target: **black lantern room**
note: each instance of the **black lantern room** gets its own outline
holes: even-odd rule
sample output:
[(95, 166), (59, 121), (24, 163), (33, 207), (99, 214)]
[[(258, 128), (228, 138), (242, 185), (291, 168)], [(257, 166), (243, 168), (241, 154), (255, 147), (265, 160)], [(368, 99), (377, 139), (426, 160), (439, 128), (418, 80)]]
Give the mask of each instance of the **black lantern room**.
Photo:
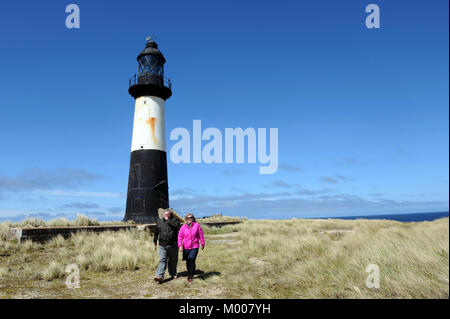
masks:
[(170, 80), (164, 77), (164, 65), (166, 61), (161, 51), (159, 51), (157, 43), (150, 38), (147, 38), (146, 45), (143, 51), (137, 56), (138, 66), (138, 72), (129, 80), (129, 94), (136, 98), (140, 96), (156, 96), (166, 100), (172, 95)]

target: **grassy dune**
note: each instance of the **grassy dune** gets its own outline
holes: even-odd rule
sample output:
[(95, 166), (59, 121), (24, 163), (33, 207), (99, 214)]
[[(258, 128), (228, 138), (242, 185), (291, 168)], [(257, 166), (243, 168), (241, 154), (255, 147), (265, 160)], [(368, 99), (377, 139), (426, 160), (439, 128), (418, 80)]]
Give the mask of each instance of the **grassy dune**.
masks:
[(46, 227), (48, 226), (53, 227), (76, 226), (87, 226), (110, 225), (125, 225), (134, 224), (133, 221), (126, 222), (116, 221), (101, 221), (101, 222), (96, 219), (90, 218), (84, 215), (79, 214), (75, 220), (69, 220), (65, 218), (58, 218), (47, 221), (40, 218), (26, 218), (25, 220), (18, 222), (6, 222), (0, 223), (0, 236), (6, 236), (6, 232), (8, 227)]
[[(377, 220), (246, 220), (241, 224), (215, 228), (205, 227), (207, 245), (204, 251), (200, 252), (197, 261), (198, 274), (192, 283), (187, 283), (185, 276), (159, 285), (152, 281), (158, 260), (158, 255), (148, 233), (134, 229), (117, 232), (91, 233), (79, 233), (66, 240), (59, 236), (44, 244), (26, 242), (21, 244), (5, 239), (10, 224), (0, 224), (0, 298), (240, 298), (449, 298), (449, 218), (444, 218), (431, 222), (411, 223)], [(65, 285), (66, 274), (65, 269), (70, 263), (80, 266), (80, 289), (67, 289)], [(366, 287), (366, 267), (370, 264), (378, 265), (380, 272), (380, 285), (378, 289)], [(178, 271), (185, 272), (185, 266), (180, 257)]]

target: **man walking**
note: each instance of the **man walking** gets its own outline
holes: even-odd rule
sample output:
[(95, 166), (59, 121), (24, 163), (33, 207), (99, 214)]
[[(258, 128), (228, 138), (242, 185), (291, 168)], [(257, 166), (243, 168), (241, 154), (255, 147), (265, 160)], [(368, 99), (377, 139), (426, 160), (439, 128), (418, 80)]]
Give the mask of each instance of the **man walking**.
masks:
[(164, 280), (164, 274), (167, 267), (172, 280), (177, 277), (177, 270), (178, 254), (177, 241), (180, 224), (179, 220), (175, 218), (170, 210), (165, 209), (163, 218), (157, 220), (157, 225), (154, 237), (155, 250), (159, 237), (159, 250), (160, 260), (156, 272), (156, 277), (153, 279), (161, 284)]

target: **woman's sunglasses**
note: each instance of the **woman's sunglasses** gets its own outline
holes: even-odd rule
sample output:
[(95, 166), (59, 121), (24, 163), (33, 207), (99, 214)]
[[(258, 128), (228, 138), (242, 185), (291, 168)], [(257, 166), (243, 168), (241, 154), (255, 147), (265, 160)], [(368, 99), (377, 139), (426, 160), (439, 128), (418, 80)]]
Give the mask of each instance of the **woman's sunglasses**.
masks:
[(193, 219), (193, 217), (188, 217), (185, 219)]

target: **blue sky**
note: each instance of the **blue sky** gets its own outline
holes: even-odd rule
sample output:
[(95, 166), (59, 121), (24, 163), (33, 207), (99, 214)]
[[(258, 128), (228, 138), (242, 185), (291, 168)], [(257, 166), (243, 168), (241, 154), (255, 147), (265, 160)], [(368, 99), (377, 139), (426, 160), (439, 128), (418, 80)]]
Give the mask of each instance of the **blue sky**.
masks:
[[(167, 151), (176, 143), (168, 138), (173, 128), (182, 127), (192, 130), (193, 119), (201, 119), (203, 128), (279, 128), (279, 170), (274, 175), (259, 175), (258, 164), (173, 164), (169, 158), (168, 167), (171, 206), (181, 213), (190, 211), (199, 216), (216, 214), (262, 218), (314, 217), (448, 211), (449, 159), (449, 66), (448, 1), (194, 1), (125, 1), (66, 1), (10, 1), (3, 3), (0, 13), (0, 108), (0, 219), (20, 219), (28, 215), (38, 215), (46, 219), (63, 216), (70, 219), (80, 213), (103, 220), (121, 219), (124, 213), (128, 178), (134, 101), (128, 94), (128, 80), (137, 69), (136, 56), (144, 46), (146, 36), (154, 35), (167, 60), (165, 71), (173, 83), (173, 95), (166, 103)], [(365, 7), (371, 3), (379, 5), (381, 12), (381, 29), (365, 28)], [(67, 29), (65, 6), (71, 3), (79, 5), (81, 13), (81, 29)]]

